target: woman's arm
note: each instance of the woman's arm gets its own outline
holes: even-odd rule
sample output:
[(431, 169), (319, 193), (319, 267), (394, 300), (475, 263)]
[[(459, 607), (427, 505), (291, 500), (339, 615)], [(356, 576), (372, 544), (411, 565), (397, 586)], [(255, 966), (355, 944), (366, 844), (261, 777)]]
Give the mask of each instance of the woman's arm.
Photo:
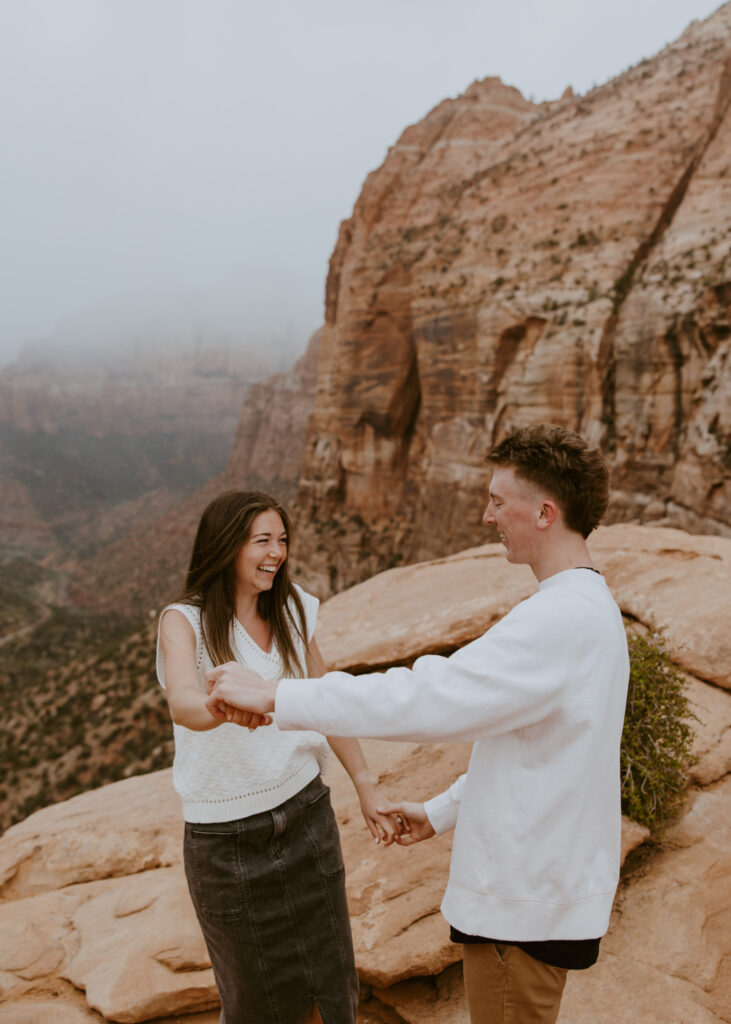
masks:
[[(378, 806), (388, 802), (380, 791), (370, 772), (358, 740), (353, 738), (328, 737), (328, 743), (350, 777), (358, 795), (362, 812), (368, 828), (376, 842), (384, 841), (384, 845), (390, 845), (399, 834), (408, 831), (408, 819), (399, 814), (379, 813)], [(318, 677), (325, 674), (327, 669), (314, 637), (308, 646), (308, 670), (310, 677)]]
[(175, 723), (196, 731), (206, 731), (214, 728), (226, 721), (246, 726), (262, 722), (260, 716), (229, 708), (225, 717), (215, 717), (206, 706), (206, 694), (201, 690), (196, 665), (196, 643), (195, 634), (191, 625), (183, 614), (175, 609), (164, 612), (160, 628), (160, 644), (165, 666), (165, 691), (172, 719)]
[(196, 664), (196, 640), (193, 627), (182, 613), (174, 609), (164, 612), (160, 627), (160, 645), (165, 665), (165, 691), (172, 719), (175, 723), (197, 731), (209, 730), (222, 723), (210, 713), (205, 704), (206, 695), (201, 691)]

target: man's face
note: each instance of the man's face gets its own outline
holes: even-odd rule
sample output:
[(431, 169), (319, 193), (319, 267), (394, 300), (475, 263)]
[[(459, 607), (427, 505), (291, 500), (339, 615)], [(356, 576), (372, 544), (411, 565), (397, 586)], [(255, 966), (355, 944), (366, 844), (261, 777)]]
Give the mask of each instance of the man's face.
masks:
[(483, 516), (483, 522), (488, 525), (495, 525), (500, 535), (500, 540), (506, 550), (508, 562), (518, 564), (531, 564), (537, 549), (541, 532), (538, 525), (541, 520), (543, 496), (536, 486), (516, 475), (511, 467), (497, 466), (494, 470), (490, 486), (488, 505)]

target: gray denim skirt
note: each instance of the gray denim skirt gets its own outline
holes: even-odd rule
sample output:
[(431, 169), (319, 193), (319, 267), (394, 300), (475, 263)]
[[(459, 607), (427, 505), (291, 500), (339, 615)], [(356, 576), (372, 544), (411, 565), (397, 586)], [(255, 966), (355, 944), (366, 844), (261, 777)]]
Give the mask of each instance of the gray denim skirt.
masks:
[(222, 1007), (220, 1024), (303, 1024), (315, 1002), (325, 1024), (355, 1024), (358, 986), (346, 899), (344, 869), (337, 826), (329, 797), (329, 789), (318, 776), (296, 795), (274, 809), (231, 822), (205, 824), (185, 823), (184, 862), (191, 897), (209, 952)]

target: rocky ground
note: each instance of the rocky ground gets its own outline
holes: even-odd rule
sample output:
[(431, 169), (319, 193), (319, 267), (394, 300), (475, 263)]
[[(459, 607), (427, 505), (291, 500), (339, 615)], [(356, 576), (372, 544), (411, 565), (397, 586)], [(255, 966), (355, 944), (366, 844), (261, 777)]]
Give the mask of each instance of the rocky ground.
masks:
[[(731, 964), (727, 943), (731, 918), (731, 708), (727, 611), (731, 597), (731, 541), (636, 525), (600, 529), (591, 547), (625, 614), (651, 627), (663, 626), (673, 658), (685, 670), (698, 723), (695, 746), (698, 757), (684, 811), (660, 843), (647, 844), (647, 832), (624, 821), (625, 868), (611, 924), (596, 967), (570, 975), (559, 1024), (714, 1024), (731, 1021)], [(104, 1021), (212, 1024), (217, 1021), (212, 974), (185, 889), (180, 860), (181, 821), (168, 770), (117, 782), (40, 811), (7, 831), (0, 843), (0, 1024), (99, 1024)], [(363, 991), (360, 1024), (467, 1024), (457, 947), (451, 945), (439, 905), (448, 866), (450, 836), (440, 837), (410, 849), (378, 849), (366, 834), (345, 774), (334, 764), (327, 773), (342, 832), (354, 933)], [(386, 572), (328, 602), (321, 611), (320, 643), (331, 665), (362, 668), (406, 661), (427, 650), (449, 650), (481, 632), (535, 586), (528, 573), (507, 565), (498, 545), (490, 545), (445, 559)], [(446, 786), (467, 763), (466, 745), (418, 745), (370, 741), (365, 750), (389, 795), (422, 798)], [(377, 640), (358, 642), (366, 632)]]

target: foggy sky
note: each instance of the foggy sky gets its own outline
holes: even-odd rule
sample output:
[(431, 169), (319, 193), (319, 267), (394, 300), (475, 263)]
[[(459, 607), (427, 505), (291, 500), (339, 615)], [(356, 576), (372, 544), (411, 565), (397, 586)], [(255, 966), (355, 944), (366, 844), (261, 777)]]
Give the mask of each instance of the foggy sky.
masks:
[(242, 330), (303, 345), (322, 319), (324, 281), (339, 222), (349, 215), (366, 174), (380, 164), (401, 131), (446, 97), (456, 95), (477, 78), (496, 74), (534, 100), (556, 99), (569, 83), (577, 94), (603, 82), (675, 39), (694, 18), (705, 18), (719, 6), (717, 0), (375, 0), (49, 0), (0, 0), (0, 281), (0, 366), (30, 337), (73, 334), (75, 316), (94, 306), (103, 322), (106, 309), (180, 303)]

